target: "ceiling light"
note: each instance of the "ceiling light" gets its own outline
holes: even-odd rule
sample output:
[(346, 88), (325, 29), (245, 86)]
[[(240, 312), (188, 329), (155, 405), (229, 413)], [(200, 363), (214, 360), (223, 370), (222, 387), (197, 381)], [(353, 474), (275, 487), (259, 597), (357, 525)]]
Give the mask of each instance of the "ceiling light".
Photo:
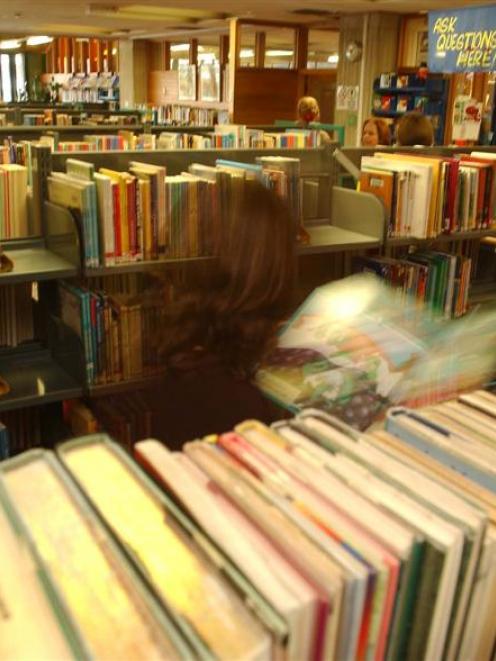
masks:
[(253, 49), (241, 49), (239, 55), (240, 58), (250, 58), (254, 56), (254, 52)]
[(0, 41), (0, 50), (12, 50), (20, 48), (21, 44), (22, 43), (18, 40), (4, 40)]
[(441, 58), (445, 58), (446, 56), (446, 52), (442, 51), (438, 52), (435, 53), (436, 57)]
[(329, 64), (338, 64), (339, 60), (339, 55), (336, 53), (330, 55), (327, 60)]
[(26, 42), (27, 46), (35, 46), (47, 44), (52, 42), (54, 38), (44, 35), (41, 35), (37, 36), (31, 36), (27, 38)]
[(182, 52), (187, 51), (190, 49), (190, 45), (188, 43), (185, 43), (181, 44), (175, 44), (170, 46), (170, 51), (173, 52)]
[(281, 49), (279, 50), (276, 49), (272, 50), (267, 50), (266, 52), (266, 56), (273, 57), (279, 57), (292, 56), (293, 54), (293, 50), (285, 50)]

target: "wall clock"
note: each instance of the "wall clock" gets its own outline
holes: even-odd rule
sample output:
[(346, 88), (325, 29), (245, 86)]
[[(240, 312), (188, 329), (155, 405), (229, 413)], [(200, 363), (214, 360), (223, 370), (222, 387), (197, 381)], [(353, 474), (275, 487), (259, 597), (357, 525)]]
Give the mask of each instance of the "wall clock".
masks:
[(345, 57), (348, 62), (357, 62), (360, 58), (362, 54), (362, 46), (360, 42), (352, 41), (347, 44), (345, 51)]

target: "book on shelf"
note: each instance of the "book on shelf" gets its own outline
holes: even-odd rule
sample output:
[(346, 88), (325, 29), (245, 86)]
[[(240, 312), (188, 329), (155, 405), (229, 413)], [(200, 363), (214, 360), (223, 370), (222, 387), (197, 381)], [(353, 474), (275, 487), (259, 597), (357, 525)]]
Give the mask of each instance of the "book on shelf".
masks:
[[(14, 615), (28, 612), (35, 596), (46, 624), (54, 627), (54, 637), (37, 636), (40, 617), (32, 623), (32, 636), (19, 636), (14, 617), (0, 641), (14, 657), (22, 651), (44, 655), (60, 644), (81, 650), (146, 653), (173, 658), (189, 654), (203, 658), (343, 658), (418, 659), (464, 658), (490, 661), (496, 649), (496, 503), (495, 442), (496, 396), (479, 389), (419, 410), (391, 409), (384, 427), (362, 432), (319, 410), (307, 409), (270, 427), (254, 420), (241, 422), (234, 430), (187, 443), (181, 452), (170, 452), (163, 443), (151, 439), (134, 444), (135, 461), (105, 435), (94, 434), (59, 445), (56, 452), (33, 451), (0, 464), (0, 557), (9, 557), (9, 576), (20, 577), (27, 567), (35, 567), (16, 588), (5, 592)], [(53, 616), (53, 608), (61, 609), (62, 625)], [(0, 571), (0, 585), (5, 586), (8, 576)], [(27, 539), (24, 553), (13, 552)]]
[(23, 283), (14, 285), (3, 285), (0, 289), (0, 347), (16, 347), (34, 339), (34, 323), (32, 293), (32, 288), (31, 283)]
[(215, 245), (224, 223), (229, 221), (231, 211), (239, 196), (237, 192), (245, 179), (256, 178), (265, 186), (275, 191), (287, 203), (296, 228), (301, 220), (301, 184), (299, 159), (280, 156), (261, 157), (255, 164), (218, 159), (215, 167), (191, 164), (190, 171), (167, 177), (165, 167), (149, 164), (143, 161), (130, 161), (129, 171), (120, 172), (101, 167), (97, 173), (85, 162), (68, 158), (66, 162), (66, 173), (54, 172), (48, 177), (48, 197), (50, 201), (75, 211), (81, 233), (85, 267), (89, 269), (100, 266), (115, 266), (139, 261), (204, 257), (215, 255)]
[(380, 277), (397, 290), (401, 291), (405, 296), (413, 298), (424, 304), (435, 313), (447, 319), (459, 317), (467, 312), (468, 306), (471, 275), (471, 259), (460, 255), (431, 251), (419, 251), (411, 254), (404, 258), (395, 258), (364, 256), (355, 258), (355, 265), (358, 271), (374, 273)]
[(9, 432), (7, 427), (0, 421), (0, 460), (6, 459), (10, 453), (10, 447)]
[(12, 410), (0, 412), (0, 422), (3, 426), (2, 439), (1, 445), (3, 454), (2, 458), (6, 458), (42, 444), (41, 413), (41, 407), (30, 407), (19, 410)]
[(103, 385), (160, 375), (163, 371), (157, 344), (170, 295), (168, 291), (151, 289), (142, 294), (113, 293), (98, 289), (93, 290), (63, 282), (59, 282), (59, 316), (63, 323), (75, 333), (80, 340), (85, 369), (87, 385)]
[(14, 163), (0, 164), (0, 239), (11, 239), (28, 237), (32, 233), (29, 225), (28, 214), (28, 171), (25, 166)]
[[(45, 644), (24, 636), (16, 643), (17, 636), (7, 639), (14, 651), (22, 645), (31, 657), (38, 646), (45, 651), (62, 647), (61, 636), (76, 658), (93, 654), (97, 656), (133, 657), (142, 654), (152, 657), (164, 656), (177, 659), (187, 652), (188, 646), (178, 635), (165, 610), (158, 604), (121, 548), (114, 542), (101, 521), (84, 499), (59, 462), (47, 451), (35, 450), (2, 463), (0, 469), (0, 516), (10, 521), (10, 538), (17, 531), (18, 544), (24, 551), (9, 559), (15, 564), (8, 570), (18, 573), (23, 569), (22, 561), (31, 569), (30, 578), (40, 603), (43, 591), (47, 602), (31, 625), (26, 625), (36, 630), (36, 623), (45, 621), (56, 630), (53, 639), (45, 634)], [(12, 600), (16, 611), (26, 610), (28, 606), (20, 588), (14, 592), (2, 593), (2, 598)], [(2, 540), (2, 555), (9, 538)], [(16, 623), (7, 617), (6, 626), (12, 626)]]
[[(404, 154), (399, 153), (389, 154), (377, 152), (373, 157), (362, 156), (360, 189), (375, 195), (384, 203), (388, 225), (388, 236), (393, 238), (408, 237), (421, 239), (434, 238), (441, 234), (482, 230), (491, 226), (495, 218), (496, 186), (494, 163), (477, 153), (452, 157)], [(385, 182), (392, 180), (393, 188), (391, 192)]]

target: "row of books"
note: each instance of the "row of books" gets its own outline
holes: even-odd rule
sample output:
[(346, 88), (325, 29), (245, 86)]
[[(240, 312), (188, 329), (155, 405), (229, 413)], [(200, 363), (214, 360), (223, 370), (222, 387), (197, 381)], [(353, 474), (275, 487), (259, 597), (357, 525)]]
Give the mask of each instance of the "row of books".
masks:
[(34, 339), (34, 331), (33, 308), (31, 293), (31, 283), (24, 283), (15, 285), (5, 285), (0, 288), (0, 347), (14, 347)]
[(216, 167), (192, 164), (187, 173), (167, 177), (165, 167), (132, 161), (128, 172), (119, 172), (104, 168), (95, 174), (93, 164), (71, 159), (66, 160), (66, 173), (54, 172), (48, 178), (48, 198), (52, 202), (78, 211), (86, 267), (107, 266), (133, 261), (204, 256), (215, 254), (215, 237), (220, 237), (222, 217), (229, 218), (230, 187), (235, 197), (235, 185), (241, 185), (245, 178), (257, 178), (286, 200), (296, 228), (301, 215), (300, 178), (300, 160), (292, 158), (270, 156), (259, 158), (256, 165), (219, 160)]
[(366, 256), (356, 258), (356, 266), (358, 270), (365, 272), (371, 272), (382, 278), (393, 287), (400, 290), (407, 296), (411, 296), (424, 303), (436, 313), (446, 318), (459, 317), (467, 312), (471, 273), (471, 259), (463, 256), (433, 251), (417, 251), (409, 254), (406, 258), (400, 259)]
[(42, 440), (41, 427), (41, 407), (28, 407), (18, 410), (14, 410), (0, 413), (0, 460), (10, 457), (27, 450), (41, 445)]
[(217, 109), (199, 108), (185, 105), (181, 105), (169, 104), (171, 105), (147, 108), (141, 111), (142, 117), (142, 121), (151, 123), (155, 125), (200, 126), (213, 126), (217, 124), (227, 124), (229, 121), (229, 114), (227, 110)]
[(103, 291), (96, 291), (64, 282), (60, 282), (58, 287), (59, 299), (59, 315), (62, 321), (75, 332), (81, 342), (87, 385), (98, 385), (143, 378), (159, 374), (163, 371), (159, 349), (160, 334), (170, 295), (162, 291), (146, 291), (138, 295), (113, 294)]
[(74, 436), (81, 436), (95, 433), (98, 431), (103, 430), (122, 446), (131, 453), (135, 443), (142, 439), (152, 437), (152, 420), (153, 412), (145, 393), (139, 390), (135, 392), (95, 398), (88, 403), (78, 400), (72, 400), (64, 403), (64, 419)]
[(11, 164), (0, 164), (0, 240), (5, 240), (25, 237), (29, 236), (28, 209), (28, 170), (25, 166), (9, 163)]
[(496, 219), (496, 162), (494, 154), (483, 152), (474, 152), (469, 155), (462, 154), (458, 157), (422, 156), (407, 154), (376, 153), (373, 157), (363, 155), (361, 165), (360, 190), (374, 194), (384, 203), (389, 237), (433, 238), (443, 233), (452, 233), (488, 228)]
[(378, 94), (374, 94), (372, 107), (375, 111), (405, 113), (409, 111), (414, 111), (424, 112), (428, 107), (430, 100), (428, 96), (420, 95), (400, 95)]
[(85, 656), (125, 658), (146, 657), (221, 659), (410, 659), (430, 661), (446, 658), (490, 660), (496, 650), (496, 514), (495, 437), (496, 397), (478, 392), (424, 411), (392, 410), (385, 430), (361, 434), (336, 419), (312, 409), (269, 427), (255, 421), (242, 422), (233, 431), (186, 444), (181, 453), (172, 453), (161, 443), (150, 439), (134, 445), (136, 461), (104, 435), (87, 436), (61, 445), (55, 451), (31, 451), (0, 464), (0, 565), (10, 570), (0, 574), (0, 584), (11, 617), (4, 623), (0, 651), (7, 658)]

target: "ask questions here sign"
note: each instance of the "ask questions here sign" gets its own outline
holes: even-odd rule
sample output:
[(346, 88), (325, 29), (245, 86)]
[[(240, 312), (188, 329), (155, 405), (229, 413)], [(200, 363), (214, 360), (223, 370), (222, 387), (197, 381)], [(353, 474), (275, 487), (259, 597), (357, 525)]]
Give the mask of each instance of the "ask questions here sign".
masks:
[(443, 72), (447, 73), (462, 72), (485, 72), (496, 71), (496, 5), (491, 6), (429, 12), (428, 55), (428, 67), (431, 72)]

